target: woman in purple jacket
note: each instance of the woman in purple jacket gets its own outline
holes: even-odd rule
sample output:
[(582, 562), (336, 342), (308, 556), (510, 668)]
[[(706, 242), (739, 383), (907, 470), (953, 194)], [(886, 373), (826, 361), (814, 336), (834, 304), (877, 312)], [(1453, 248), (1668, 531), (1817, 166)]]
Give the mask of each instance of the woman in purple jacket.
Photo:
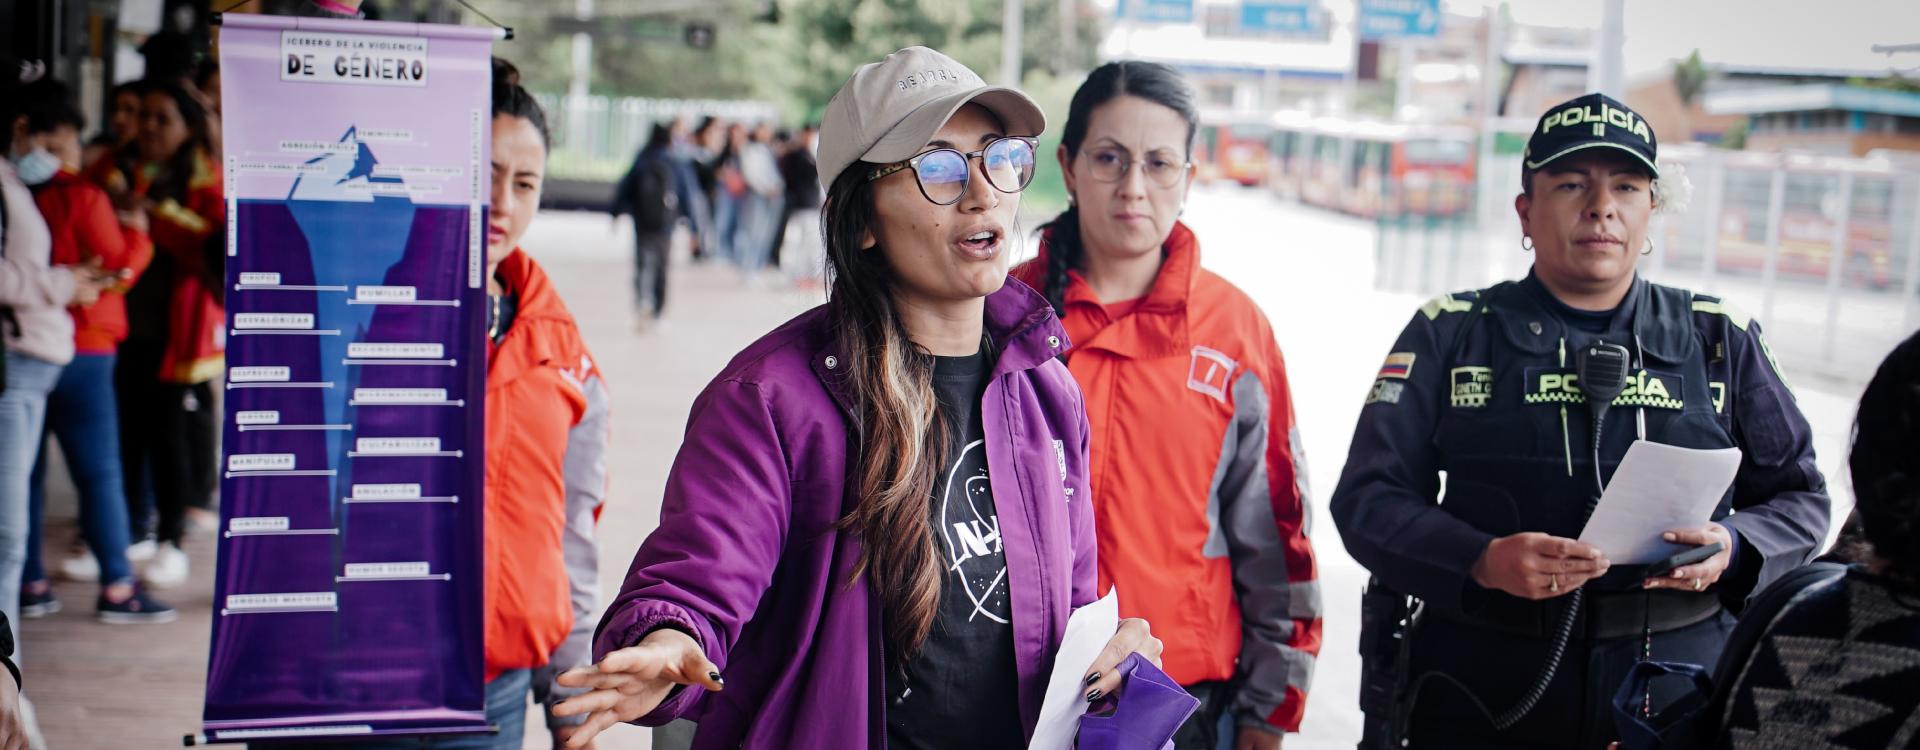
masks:
[[(1032, 732), (1069, 613), (1095, 598), (1094, 540), (1087, 486), (1087, 427), (1080, 392), (1057, 358), (1068, 343), (1046, 300), (1006, 276), (1018, 194), (1030, 181), (1044, 115), (1024, 93), (990, 86), (946, 55), (916, 46), (859, 69), (829, 103), (821, 130), (820, 171), (828, 190), (824, 227), (834, 278), (829, 302), (770, 333), (737, 356), (696, 401), (666, 490), (660, 527), (644, 542), (596, 637), (597, 667), (563, 675), (562, 684), (593, 688), (557, 711), (591, 715), (572, 747), (621, 720), (656, 726), (679, 717), (699, 722), (694, 748), (867, 748), (1020, 747)], [(1134, 651), (1156, 662), (1160, 648), (1143, 621), (1128, 620), (1087, 672), (1090, 697), (1118, 687), (1113, 667)]]

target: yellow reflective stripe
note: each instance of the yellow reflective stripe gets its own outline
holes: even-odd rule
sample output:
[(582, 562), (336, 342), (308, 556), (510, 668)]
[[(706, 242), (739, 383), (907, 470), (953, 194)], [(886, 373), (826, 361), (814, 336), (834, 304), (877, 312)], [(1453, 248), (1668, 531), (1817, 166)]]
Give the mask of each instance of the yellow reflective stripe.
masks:
[(1696, 299), (1691, 304), (1693, 312), (1722, 315), (1728, 319), (1736, 329), (1744, 332), (1752, 318), (1738, 307), (1724, 301), (1718, 302)]
[(1788, 391), (1790, 396), (1797, 402), (1797, 395), (1791, 385), (1785, 377), (1773, 353), (1763, 337), (1757, 335), (1753, 338), (1759, 345), (1766, 360), (1781, 383)]
[(1563, 445), (1565, 452), (1567, 471), (1569, 477), (1573, 476), (1573, 466), (1571, 458), (1570, 435), (1568, 424), (1568, 413), (1566, 405), (1560, 406), (1560, 414), (1563, 431)]
[(153, 209), (154, 213), (168, 220), (189, 232), (199, 234), (209, 231), (211, 225), (206, 219), (194, 213), (170, 198)]
[(1437, 319), (1441, 313), (1451, 313), (1470, 312), (1473, 306), (1473, 302), (1460, 300), (1450, 294), (1440, 296), (1426, 302), (1419, 310), (1430, 320)]

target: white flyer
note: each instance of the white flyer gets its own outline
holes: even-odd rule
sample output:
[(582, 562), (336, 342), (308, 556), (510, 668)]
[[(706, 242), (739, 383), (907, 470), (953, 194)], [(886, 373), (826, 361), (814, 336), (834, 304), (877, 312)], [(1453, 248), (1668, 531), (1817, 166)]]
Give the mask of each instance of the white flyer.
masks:
[(1071, 750), (1081, 719), (1087, 709), (1084, 680), (1085, 673), (1116, 633), (1119, 623), (1116, 587), (1104, 597), (1074, 611), (1069, 618), (1061, 646), (1057, 654), (1029, 750)]
[(1686, 548), (1663, 541), (1660, 535), (1669, 529), (1699, 526), (1709, 521), (1715, 507), (1735, 478), (1742, 456), (1740, 449), (1692, 449), (1639, 440), (1633, 443), (1615, 471), (1578, 541), (1599, 547), (1612, 564), (1648, 565)]

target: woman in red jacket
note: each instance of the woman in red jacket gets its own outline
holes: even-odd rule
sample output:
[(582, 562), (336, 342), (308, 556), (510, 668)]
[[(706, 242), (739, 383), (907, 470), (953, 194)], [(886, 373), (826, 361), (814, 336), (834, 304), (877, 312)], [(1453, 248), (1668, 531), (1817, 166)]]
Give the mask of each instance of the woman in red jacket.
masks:
[(211, 383), (224, 368), (224, 312), (215, 295), (223, 277), (225, 208), (221, 175), (208, 146), (205, 113), (197, 99), (176, 82), (150, 82), (143, 98), (140, 134), (133, 146), (95, 164), (89, 175), (124, 207), (146, 213), (155, 252), (152, 264), (126, 296), (129, 330), (119, 349), (114, 378), (120, 411), (123, 469), (135, 539), (145, 536), (149, 506), (143, 491), (150, 486), (157, 515), (157, 550), (143, 575), (149, 584), (165, 587), (187, 580), (188, 558), (179, 547), (188, 506), (206, 506), (214, 483), (214, 419)]
[(1313, 552), (1306, 536), (1306, 482), (1285, 368), (1269, 322), (1247, 295), (1201, 266), (1197, 238), (1179, 219), (1193, 176), (1191, 149), (1198, 120), (1192, 90), (1174, 69), (1154, 63), (1114, 62), (1095, 69), (1074, 95), (1058, 156), (1074, 206), (1048, 225), (1039, 257), (1013, 273), (1047, 295), (1075, 344), (1066, 361), (1085, 393), (1091, 438), (1091, 487), (1098, 531), (1100, 587), (1119, 587), (1121, 616), (1146, 618), (1165, 644), (1164, 670), (1203, 702), (1174, 740), (1180, 750), (1278, 748), (1284, 732), (1298, 731), (1320, 638), (1320, 606)]
[[(93, 554), (67, 561), (62, 570), (72, 578), (102, 581), (96, 616), (107, 623), (144, 623), (172, 621), (178, 613), (138, 589), (127, 554), (129, 531), (119, 451), (117, 410), (112, 378), (117, 343), (125, 336), (127, 321), (123, 296), (125, 282), (144, 269), (152, 257), (145, 213), (114, 210), (105, 191), (72, 173), (80, 157), (79, 131), (83, 123), (64, 86), (47, 79), (32, 85), (25, 95), (26, 139), (61, 162), (61, 168), (31, 188), (51, 234), (53, 265), (90, 266), (121, 275), (121, 286), (103, 293), (95, 303), (68, 308), (74, 321), (75, 357), (61, 372), (47, 404), (45, 432), (57, 439), (80, 496), (82, 531)], [(41, 562), (41, 531), (46, 453), (43, 447), (31, 471), (29, 536), (20, 611), (29, 620), (60, 610)]]

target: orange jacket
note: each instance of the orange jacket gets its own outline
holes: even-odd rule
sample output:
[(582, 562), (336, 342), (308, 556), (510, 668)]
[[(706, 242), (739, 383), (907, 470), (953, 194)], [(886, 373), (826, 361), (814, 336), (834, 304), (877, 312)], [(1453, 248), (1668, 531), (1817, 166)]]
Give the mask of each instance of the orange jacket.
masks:
[[(53, 265), (81, 265), (96, 259), (108, 271), (129, 270), (136, 278), (153, 259), (153, 246), (146, 233), (120, 225), (107, 194), (101, 188), (71, 173), (62, 172), (34, 190), (35, 200), (53, 236), (52, 261)], [(128, 323), (123, 290), (133, 284), (132, 278), (103, 293), (92, 305), (69, 307), (75, 323), (75, 350), (82, 354), (112, 354), (119, 342), (127, 337)]]
[[(1091, 483), (1098, 533), (1100, 590), (1119, 585), (1122, 617), (1145, 617), (1164, 644), (1164, 670), (1181, 684), (1239, 680), (1232, 708), (1238, 722), (1298, 731), (1321, 634), (1319, 591), (1314, 556), (1306, 535), (1306, 480), (1284, 363), (1267, 319), (1243, 292), (1200, 266), (1198, 244), (1188, 227), (1177, 224), (1163, 248), (1164, 260), (1151, 291), (1115, 320), (1080, 275), (1070, 271), (1063, 297), (1063, 322), (1073, 343), (1067, 362), (1085, 394), (1091, 437)], [(1039, 257), (1013, 270), (1014, 277), (1043, 289), (1049, 251), (1044, 237)]]
[(546, 667), (556, 671), (589, 663), (598, 564), (593, 532), (606, 487), (606, 454), (609, 432), (607, 390), (574, 321), (540, 266), (518, 249), (500, 263), (496, 275), (518, 300), (517, 313), (499, 344), (490, 346), (486, 403), (485, 533), (486, 589), (485, 667), (488, 680), (509, 669)]

